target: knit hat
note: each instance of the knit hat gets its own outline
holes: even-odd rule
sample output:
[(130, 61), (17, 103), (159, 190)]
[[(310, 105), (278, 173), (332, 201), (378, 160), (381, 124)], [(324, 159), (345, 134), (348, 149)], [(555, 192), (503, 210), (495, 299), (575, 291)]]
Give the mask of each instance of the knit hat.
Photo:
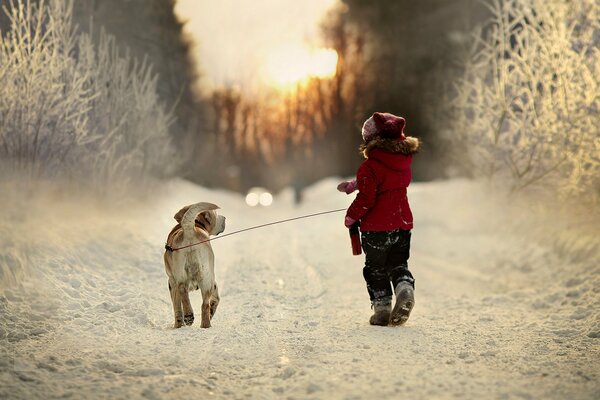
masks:
[(406, 123), (405, 119), (389, 113), (384, 113), (376, 112), (368, 119), (367, 119), (363, 125), (362, 132), (363, 141), (368, 142), (376, 137), (380, 137), (384, 139), (396, 139), (403, 142), (406, 138), (403, 131)]

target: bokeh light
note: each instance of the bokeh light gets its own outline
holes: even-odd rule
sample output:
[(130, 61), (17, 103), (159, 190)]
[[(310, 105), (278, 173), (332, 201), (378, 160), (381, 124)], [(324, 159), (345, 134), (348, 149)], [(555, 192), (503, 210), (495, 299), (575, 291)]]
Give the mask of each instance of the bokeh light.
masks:
[(245, 200), (247, 205), (251, 206), (252, 207), (257, 206), (259, 203), (259, 196), (258, 194), (254, 192), (251, 192), (247, 194)]

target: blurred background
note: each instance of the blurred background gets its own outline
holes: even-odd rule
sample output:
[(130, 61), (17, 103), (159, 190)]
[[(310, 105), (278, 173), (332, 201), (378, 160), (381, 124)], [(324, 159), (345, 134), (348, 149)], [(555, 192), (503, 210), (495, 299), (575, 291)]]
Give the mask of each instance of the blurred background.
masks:
[[(407, 118), (407, 133), (422, 139), (423, 149), (413, 166), (414, 179), (420, 181), (459, 176), (498, 178), (512, 191), (540, 184), (554, 196), (581, 196), (596, 200), (599, 192), (598, 87), (598, 5), (592, 0), (576, 2), (525, 0), (419, 0), (309, 0), (211, 1), (199, 0), (154, 0), (4, 1), (0, 26), (3, 35), (0, 142), (4, 169), (37, 177), (65, 177), (98, 186), (125, 187), (152, 179), (179, 176), (208, 187), (220, 187), (244, 193), (257, 186), (273, 192), (291, 185), (300, 197), (303, 188), (326, 176), (352, 176), (361, 161), (358, 151), (361, 123), (375, 111), (390, 112)], [(25, 56), (34, 62), (18, 63)]]
[[(183, 32), (192, 44), (190, 54), (198, 72), (195, 88), (204, 100), (205, 134), (191, 139), (194, 154), (201, 155), (203, 149), (208, 154), (196, 157), (184, 169), (191, 179), (205, 179), (200, 183), (223, 184), (232, 189), (244, 191), (255, 183), (275, 189), (290, 185), (301, 188), (329, 175), (353, 175), (361, 159), (357, 152), (362, 124), (374, 111), (388, 111), (407, 117), (409, 134), (422, 137), (427, 149), (414, 167), (415, 179), (424, 180), (446, 176), (447, 163), (430, 119), (437, 114), (444, 83), (456, 78), (452, 63), (469, 31), (486, 16), (486, 9), (477, 1), (427, 1), (416, 3), (409, 1), (266, 1), (249, 3), (227, 0), (215, 5), (210, 2), (183, 0), (176, 3), (175, 14), (184, 24)], [(211, 177), (201, 173), (215, 165), (220, 165)]]
[(90, 33), (92, 42), (99, 47), (102, 41), (101, 31), (115, 37), (115, 50), (138, 60), (147, 60), (158, 77), (156, 88), (159, 100), (172, 114), (167, 134), (174, 153), (168, 163), (176, 162), (176, 168), (168, 172), (207, 186), (219, 186), (243, 192), (258, 184), (274, 191), (290, 185), (301, 188), (329, 175), (353, 175), (361, 159), (358, 152), (361, 124), (375, 111), (386, 111), (407, 117), (409, 134), (422, 138), (426, 148), (414, 167), (415, 178), (421, 180), (445, 177), (448, 164), (432, 123), (443, 88), (442, 83), (456, 79), (452, 61), (474, 25), (486, 17), (486, 9), (476, 0), (445, 1), (441, 0), (413, 1), (322, 1), (263, 0), (259, 2), (186, 0), (134, 0), (125, 2), (114, 0), (81, 0), (73, 3), (73, 27), (77, 32)]

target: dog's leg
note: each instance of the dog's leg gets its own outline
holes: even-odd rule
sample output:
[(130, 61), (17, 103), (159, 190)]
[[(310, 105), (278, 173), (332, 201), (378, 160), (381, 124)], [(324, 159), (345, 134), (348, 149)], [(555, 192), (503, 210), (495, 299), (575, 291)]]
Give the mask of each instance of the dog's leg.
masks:
[(173, 306), (175, 320), (174, 324), (174, 328), (179, 328), (183, 326), (183, 315), (181, 305), (181, 297), (178, 290), (174, 283), (169, 280), (169, 289)]
[(213, 287), (210, 303), (210, 316), (211, 320), (212, 318), (216, 312), (220, 299), (218, 291), (218, 288), (216, 282)]
[(192, 325), (194, 321), (194, 316), (193, 311), (189, 297), (189, 291), (187, 285), (182, 282), (179, 286), (179, 290), (182, 302), (183, 309), (184, 323), (187, 325)]
[(201, 328), (210, 328), (211, 324), (210, 325), (211, 316), (210, 311), (211, 304), (212, 290), (207, 290), (202, 292), (202, 299), (203, 299), (201, 315)]

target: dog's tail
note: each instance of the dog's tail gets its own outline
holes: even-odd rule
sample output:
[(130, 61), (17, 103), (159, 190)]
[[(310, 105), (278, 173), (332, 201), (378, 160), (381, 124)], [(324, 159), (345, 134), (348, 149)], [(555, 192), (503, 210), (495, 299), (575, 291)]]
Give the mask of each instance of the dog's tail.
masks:
[(193, 230), (195, 223), (196, 216), (202, 212), (207, 211), (219, 209), (217, 205), (211, 203), (202, 202), (190, 205), (181, 219), (181, 225), (185, 235), (187, 231), (190, 234)]

